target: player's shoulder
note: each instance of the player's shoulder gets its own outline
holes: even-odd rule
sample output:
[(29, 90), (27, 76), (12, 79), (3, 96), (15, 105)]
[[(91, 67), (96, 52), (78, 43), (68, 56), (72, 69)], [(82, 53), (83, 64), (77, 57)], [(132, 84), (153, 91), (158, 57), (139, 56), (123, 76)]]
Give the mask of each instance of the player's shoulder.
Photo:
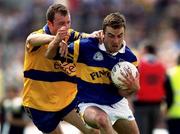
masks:
[(67, 30), (69, 31), (67, 32), (72, 33), (77, 32), (79, 31), (75, 31), (75, 30), (71, 28)]
[(127, 61), (132, 63), (137, 66), (138, 66), (138, 61), (137, 57), (133, 51), (134, 50), (130, 49), (127, 45), (125, 48), (125, 53), (124, 54), (126, 58)]
[(125, 51), (131, 53), (133, 53), (132, 49), (130, 48), (126, 45), (125, 47)]
[(132, 56), (132, 57), (136, 57), (136, 55), (134, 51), (130, 48), (127, 46), (125, 46), (125, 53)]
[(80, 44), (94, 44), (92, 45), (96, 44), (99, 44), (99, 40), (96, 38), (81, 38), (80, 40)]
[(46, 32), (41, 28), (41, 29), (36, 30), (31, 33), (32, 34), (42, 34)]
[(31, 35), (38, 34), (44, 34), (45, 32), (42, 28), (37, 30), (36, 30), (30, 33), (27, 38), (26, 40), (30, 39), (28, 38), (31, 37)]
[(28, 36), (35, 34), (44, 34), (45, 32), (43, 28), (36, 30), (30, 33)]

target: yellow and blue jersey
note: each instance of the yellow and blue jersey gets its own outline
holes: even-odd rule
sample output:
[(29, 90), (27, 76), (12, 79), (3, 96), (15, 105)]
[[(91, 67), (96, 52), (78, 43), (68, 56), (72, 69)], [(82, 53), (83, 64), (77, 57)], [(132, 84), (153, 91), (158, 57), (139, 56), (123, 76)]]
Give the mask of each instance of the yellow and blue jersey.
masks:
[[(81, 39), (74, 42), (69, 45), (69, 53), (68, 58), (72, 60), (76, 66), (76, 78), (78, 85), (78, 98), (80, 102), (91, 103), (95, 103), (103, 105), (110, 105), (115, 103), (121, 100), (123, 97), (119, 95), (117, 89), (112, 82), (110, 75), (111, 70), (115, 64), (119, 62), (120, 61), (127, 61), (132, 63), (135, 64), (137, 63), (137, 58), (127, 46), (125, 48), (125, 52), (123, 53), (118, 53), (115, 55), (109, 54), (99, 48), (99, 44), (97, 39), (91, 38), (87, 38), (85, 39)], [(54, 58), (58, 60), (58, 56)]]
[[(23, 98), (23, 105), (32, 108), (45, 111), (58, 111), (64, 108), (70, 104), (74, 99), (77, 93), (77, 85), (74, 80), (75, 67), (73, 63), (68, 63), (65, 61), (50, 60), (46, 58), (45, 57), (45, 52), (47, 51), (48, 45), (48, 44), (43, 45), (39, 46), (32, 46), (31, 44), (27, 44), (29, 49), (25, 48), (24, 70), (24, 88), (22, 96)], [(81, 34), (73, 30), (70, 30), (70, 37), (68, 41), (69, 42), (71, 42), (77, 39), (77, 38), (81, 37)], [(51, 34), (47, 25), (44, 28), (34, 32), (34, 34), (39, 33)]]
[[(67, 42), (69, 44), (74, 41), (81, 38), (85, 38), (89, 35), (85, 33), (78, 32), (72, 29), (70, 29), (69, 28), (68, 33), (70, 33), (70, 34), (69, 38)], [(42, 30), (46, 33), (48, 34), (52, 34), (51, 33), (48, 26), (46, 25), (45, 25)]]

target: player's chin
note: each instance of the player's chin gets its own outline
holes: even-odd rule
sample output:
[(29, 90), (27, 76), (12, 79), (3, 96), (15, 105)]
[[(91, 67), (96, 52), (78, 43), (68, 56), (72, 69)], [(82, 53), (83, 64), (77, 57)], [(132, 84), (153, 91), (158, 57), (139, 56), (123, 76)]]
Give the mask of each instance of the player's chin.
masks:
[(111, 48), (111, 52), (114, 53), (118, 52), (119, 51), (119, 47), (117, 46), (115, 46)]

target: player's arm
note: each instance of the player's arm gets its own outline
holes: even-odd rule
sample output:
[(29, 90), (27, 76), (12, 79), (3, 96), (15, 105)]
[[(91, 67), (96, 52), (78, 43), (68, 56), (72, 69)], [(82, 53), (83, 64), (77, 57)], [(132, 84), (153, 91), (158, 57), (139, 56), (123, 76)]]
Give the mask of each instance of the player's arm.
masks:
[[(66, 36), (64, 40), (60, 40), (59, 45), (60, 49), (59, 47), (59, 53), (61, 56), (62, 57), (66, 57), (68, 52), (68, 47), (67, 49), (68, 45), (67, 42), (70, 43), (74, 41), (79, 39), (80, 38), (85, 38), (89, 37), (98, 38), (100, 43), (101, 41), (102, 43), (103, 37), (103, 35), (102, 30), (96, 31), (94, 31), (94, 32), (90, 34), (82, 33), (77, 32), (71, 29), (70, 34), (67, 35), (69, 36)], [(57, 47), (58, 49), (57, 42), (55, 40), (57, 39), (53, 40), (49, 45), (49, 48), (46, 54), (45, 55), (47, 58), (52, 59), (53, 59), (56, 54), (55, 55), (55, 51), (57, 54)], [(59, 32), (56, 36), (58, 35), (59, 37), (57, 38), (61, 39), (62, 38), (60, 33)], [(57, 31), (60, 32), (60, 30)], [(67, 37), (69, 38), (66, 38)]]
[[(43, 33), (33, 33), (31, 34), (27, 37), (26, 44), (31, 44), (33, 46), (38, 46), (46, 44), (49, 44), (55, 37), (55, 35), (51, 35)], [(102, 40), (102, 30), (95, 31), (90, 34), (86, 33), (80, 33), (76, 31), (72, 30), (70, 30), (70, 36), (74, 33), (73, 41), (74, 41), (80, 38), (85, 38), (92, 37), (97, 38), (101, 40)], [(71, 39), (70, 42), (72, 42)]]
[(102, 30), (98, 30), (91, 33), (92, 34), (82, 33), (81, 37), (84, 38), (90, 38), (88, 37), (94, 38), (98, 38), (102, 36), (103, 32)]
[(61, 40), (59, 38), (59, 33), (57, 33), (54, 39), (49, 43), (48, 48), (45, 54), (45, 57), (49, 59), (53, 59), (56, 55), (58, 50), (59, 50)]
[(34, 50), (38, 50), (35, 48), (39, 48), (41, 45), (45, 45), (47, 44), (53, 40), (55, 36), (42, 33), (32, 33), (27, 37), (25, 46), (27, 51), (28, 52), (32, 52)]
[(90, 34), (86, 33), (80, 33), (76, 31), (72, 31), (74, 30), (71, 31), (75, 33), (74, 39), (76, 40), (82, 38), (97, 38), (99, 40), (100, 44), (103, 42), (103, 36), (104, 38), (103, 34), (103, 31), (102, 30), (98, 30), (91, 33)]
[[(38, 31), (37, 31), (33, 33), (28, 36), (26, 42), (27, 46), (29, 45), (33, 47), (39, 46), (43, 45), (48, 44), (55, 38), (55, 35), (46, 34), (44, 31), (40, 30)], [(62, 40), (64, 39), (67, 34), (68, 36), (68, 31), (63, 27), (59, 29), (58, 29), (57, 33), (58, 32), (59, 39)]]
[[(71, 62), (76, 63), (80, 53), (79, 50), (80, 44), (80, 40), (81, 39), (77, 40), (76, 41), (69, 44), (67, 48), (68, 49), (68, 53), (66, 57), (65, 57), (61, 55), (60, 55), (59, 51), (61, 51), (61, 48), (64, 46), (61, 44), (65, 44), (67, 47), (67, 43), (65, 41), (61, 41), (59, 44), (55, 41), (52, 41), (49, 45), (47, 50), (45, 54), (45, 57), (49, 59), (58, 60), (64, 61), (65, 60), (69, 62)], [(83, 44), (81, 41), (81, 45)]]
[(46, 44), (48, 44), (56, 37), (54, 35), (50, 35), (41, 33), (33, 33), (31, 34), (27, 37), (26, 44), (31, 44), (33, 46), (38, 46)]

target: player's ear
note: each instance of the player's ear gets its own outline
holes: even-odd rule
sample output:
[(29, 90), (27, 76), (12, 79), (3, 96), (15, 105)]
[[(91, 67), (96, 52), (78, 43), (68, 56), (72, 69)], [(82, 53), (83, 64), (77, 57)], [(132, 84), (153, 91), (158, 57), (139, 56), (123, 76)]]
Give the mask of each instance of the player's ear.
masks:
[(53, 22), (52, 22), (48, 20), (47, 19), (47, 23), (48, 27), (52, 27), (53, 26)]

